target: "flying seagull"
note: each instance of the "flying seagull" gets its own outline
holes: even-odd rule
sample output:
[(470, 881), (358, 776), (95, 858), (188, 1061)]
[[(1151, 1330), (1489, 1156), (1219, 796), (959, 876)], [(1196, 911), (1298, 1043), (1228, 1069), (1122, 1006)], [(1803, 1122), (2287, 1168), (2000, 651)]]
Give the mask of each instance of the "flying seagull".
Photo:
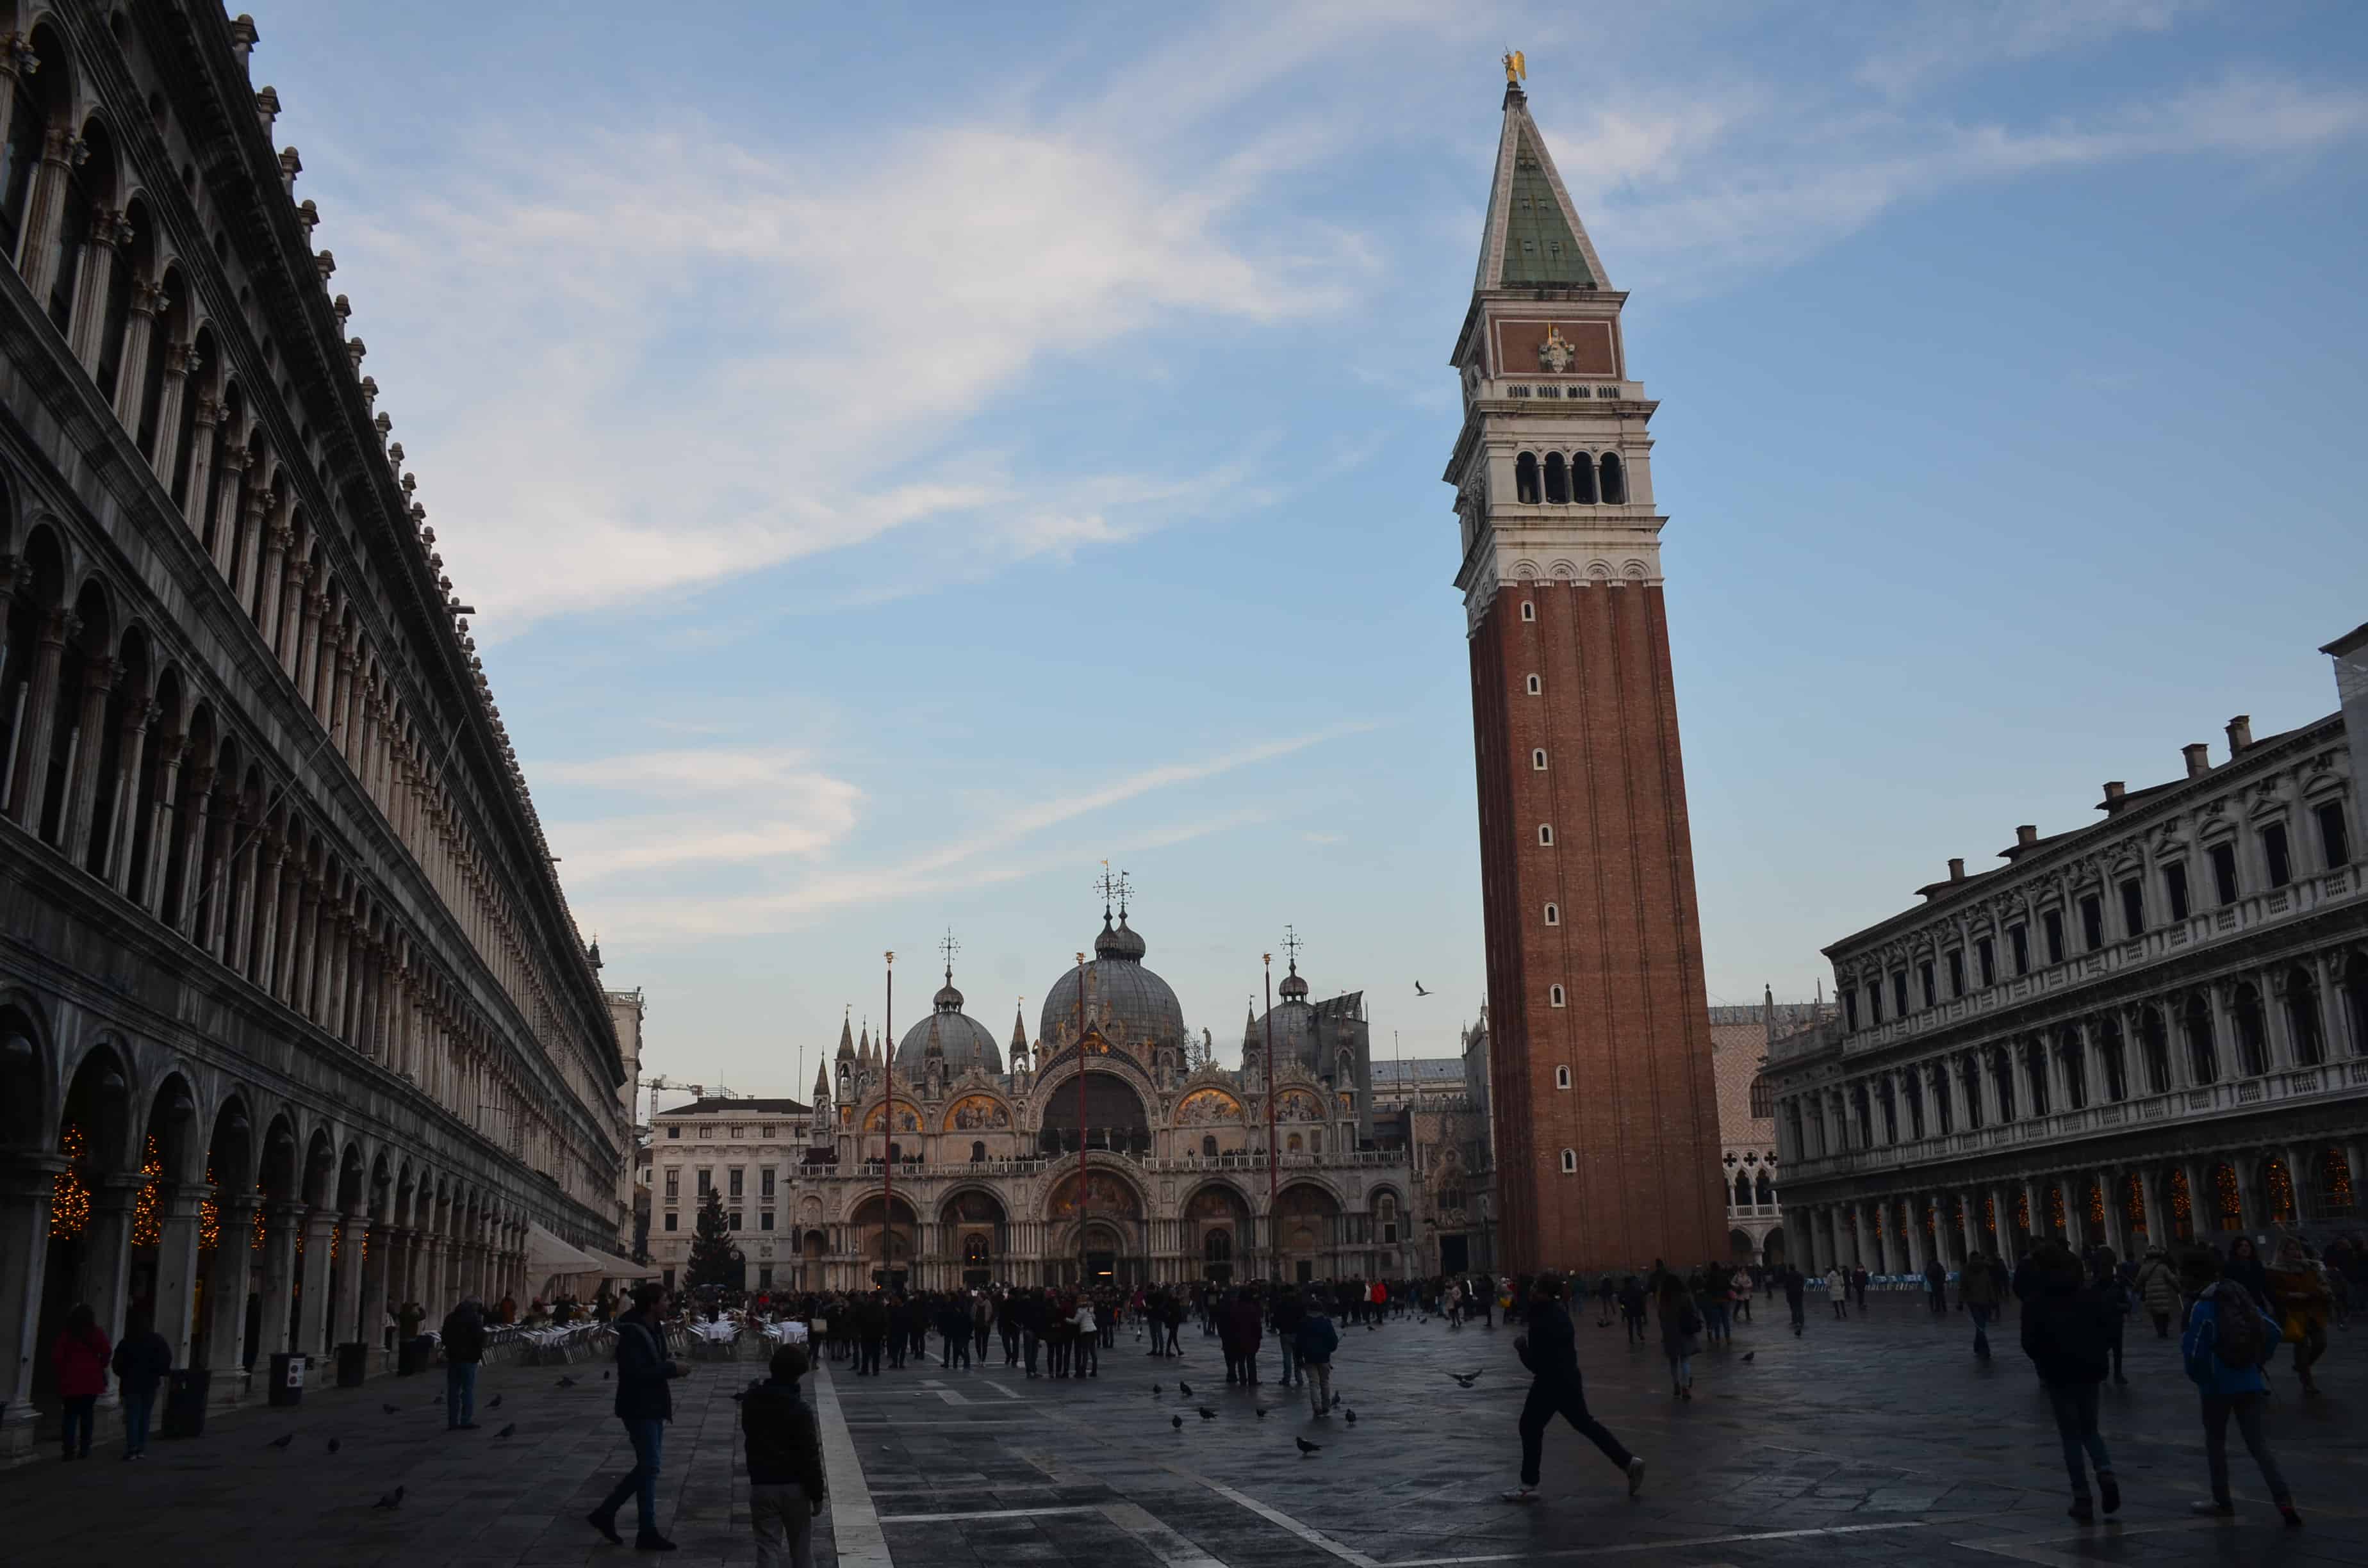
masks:
[(1475, 1370), (1468, 1374), (1450, 1373), (1451, 1378), (1460, 1386), (1466, 1389), (1472, 1388), (1483, 1372), (1484, 1369)]
[(1417, 979), (1415, 983), (1415, 988), (1418, 996), (1429, 996), (1434, 994), (1425, 988)]

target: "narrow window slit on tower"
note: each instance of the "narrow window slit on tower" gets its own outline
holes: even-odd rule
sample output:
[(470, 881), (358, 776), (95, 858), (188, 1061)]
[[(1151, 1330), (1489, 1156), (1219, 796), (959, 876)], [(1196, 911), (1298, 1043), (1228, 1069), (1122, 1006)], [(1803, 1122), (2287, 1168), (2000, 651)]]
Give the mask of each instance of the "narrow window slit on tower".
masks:
[(1539, 676), (1532, 674), (1526, 676), (1526, 691), (1528, 695), (1537, 696), (1542, 694), (1542, 681)]
[(1522, 452), (1517, 456), (1515, 476), (1516, 500), (1522, 504), (1538, 504), (1541, 497), (1538, 460), (1533, 453)]

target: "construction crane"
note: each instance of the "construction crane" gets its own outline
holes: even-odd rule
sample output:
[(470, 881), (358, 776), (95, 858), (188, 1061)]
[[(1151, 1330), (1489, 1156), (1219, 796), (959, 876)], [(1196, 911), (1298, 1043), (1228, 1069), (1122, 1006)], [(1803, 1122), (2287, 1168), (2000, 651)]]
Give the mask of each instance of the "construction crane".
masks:
[(652, 1076), (641, 1080), (642, 1086), (651, 1091), (650, 1121), (643, 1124), (646, 1129), (654, 1121), (655, 1113), (655, 1098), (659, 1092), (687, 1091), (700, 1099), (711, 1096), (722, 1098), (747, 1097), (723, 1085), (707, 1085), (673, 1080), (661, 1076)]

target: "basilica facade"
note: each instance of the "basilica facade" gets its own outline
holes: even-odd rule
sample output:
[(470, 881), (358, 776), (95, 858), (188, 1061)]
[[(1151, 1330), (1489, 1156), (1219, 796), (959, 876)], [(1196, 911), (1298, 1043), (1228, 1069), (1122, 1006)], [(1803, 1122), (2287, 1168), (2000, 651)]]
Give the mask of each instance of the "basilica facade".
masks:
[(1034, 1043), (1016, 1016), (1007, 1047), (968, 1013), (950, 968), (927, 1013), (891, 1045), (843, 1028), (834, 1062), (817, 1074), (809, 1139), (786, 1186), (776, 1281), (828, 1290), (885, 1281), (929, 1289), (984, 1283), (1056, 1284), (1404, 1276), (1409, 1265), (1408, 1170), (1403, 1152), (1375, 1148), (1370, 1032), (1360, 993), (1315, 1001), (1292, 962), (1271, 1012), (1247, 1019), (1238, 1070), (1212, 1064), (1207, 1033), (1194, 1045), (1174, 991), (1144, 962), (1147, 945), (1123, 913), (1106, 918), (1092, 952), (1049, 987)]

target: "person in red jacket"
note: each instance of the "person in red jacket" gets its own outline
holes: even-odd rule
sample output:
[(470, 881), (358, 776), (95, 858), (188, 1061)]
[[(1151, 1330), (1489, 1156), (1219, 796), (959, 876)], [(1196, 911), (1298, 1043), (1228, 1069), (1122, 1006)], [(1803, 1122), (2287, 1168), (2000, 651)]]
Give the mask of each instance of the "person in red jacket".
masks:
[(95, 1402), (106, 1389), (112, 1346), (106, 1334), (97, 1325), (93, 1309), (87, 1302), (74, 1305), (51, 1350), (63, 1414), (61, 1430), (63, 1460), (87, 1459), (92, 1440)]

